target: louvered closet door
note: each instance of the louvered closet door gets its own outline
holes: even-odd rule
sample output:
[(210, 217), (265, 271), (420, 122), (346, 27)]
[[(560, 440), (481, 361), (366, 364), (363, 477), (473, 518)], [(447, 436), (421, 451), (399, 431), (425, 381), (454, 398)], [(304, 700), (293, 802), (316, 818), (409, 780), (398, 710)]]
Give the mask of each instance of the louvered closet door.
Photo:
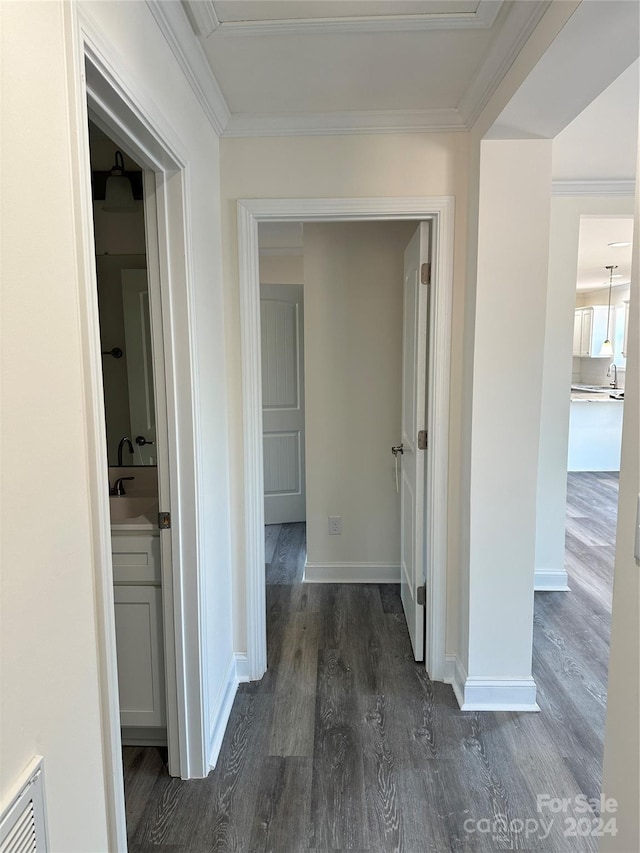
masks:
[(305, 495), (304, 400), (303, 315), (303, 289), (301, 285), (263, 285), (261, 289), (262, 382), (265, 518), (265, 524), (306, 521)]

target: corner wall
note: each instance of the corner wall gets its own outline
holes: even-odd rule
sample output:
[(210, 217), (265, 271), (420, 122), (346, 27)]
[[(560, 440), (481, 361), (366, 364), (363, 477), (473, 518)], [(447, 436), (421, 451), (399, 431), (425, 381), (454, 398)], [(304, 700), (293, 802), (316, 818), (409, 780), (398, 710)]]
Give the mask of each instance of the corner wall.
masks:
[[(640, 819), (638, 807), (640, 796), (640, 561), (634, 558), (634, 543), (638, 521), (637, 504), (640, 494), (640, 181), (636, 180), (634, 239), (629, 322), (629, 338), (623, 426), (620, 483), (613, 598), (611, 642), (603, 775), (603, 793), (618, 800), (618, 811), (616, 817), (618, 833), (615, 837), (604, 837), (599, 850), (620, 853), (640, 849)], [(640, 145), (637, 162), (640, 168)]]

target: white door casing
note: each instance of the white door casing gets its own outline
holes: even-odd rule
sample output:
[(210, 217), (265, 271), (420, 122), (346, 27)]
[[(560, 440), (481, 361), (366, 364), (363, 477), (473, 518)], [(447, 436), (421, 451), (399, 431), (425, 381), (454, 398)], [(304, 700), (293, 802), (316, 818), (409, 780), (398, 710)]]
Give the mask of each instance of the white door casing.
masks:
[[(156, 419), (153, 368), (153, 350), (151, 336), (151, 324), (147, 272), (143, 269), (122, 269), (121, 274), (125, 343), (125, 354), (127, 365), (131, 436), (134, 446), (133, 464), (156, 465)], [(135, 439), (140, 436), (150, 443), (144, 445), (138, 444)]]
[(422, 222), (406, 248), (404, 258), (402, 395), (401, 435), (402, 439), (400, 491), (401, 499), (401, 596), (414, 655), (417, 661), (424, 660), (424, 633), (425, 607), (417, 602), (417, 590), (425, 581), (424, 547), (426, 508), (425, 501), (426, 452), (418, 447), (418, 433), (426, 430), (427, 400), (428, 311), (429, 285), (421, 283), (421, 267), (429, 261), (429, 222)]
[(266, 624), (262, 408), (261, 394), (260, 299), (258, 222), (307, 222), (432, 220), (432, 273), (428, 373), (428, 428), (429, 436), (426, 500), (430, 508), (426, 521), (425, 554), (425, 572), (430, 592), (426, 608), (426, 667), (432, 679), (451, 681), (452, 670), (445, 656), (449, 416), (454, 228), (454, 199), (450, 196), (432, 197), (403, 197), (271, 199), (242, 199), (237, 202), (242, 364), (244, 491), (244, 535), (246, 570), (247, 674), (250, 679), (260, 679), (266, 670)]
[(270, 524), (306, 521), (305, 487), (304, 374), (303, 287), (299, 285), (261, 285), (261, 330), (262, 384), (265, 524)]

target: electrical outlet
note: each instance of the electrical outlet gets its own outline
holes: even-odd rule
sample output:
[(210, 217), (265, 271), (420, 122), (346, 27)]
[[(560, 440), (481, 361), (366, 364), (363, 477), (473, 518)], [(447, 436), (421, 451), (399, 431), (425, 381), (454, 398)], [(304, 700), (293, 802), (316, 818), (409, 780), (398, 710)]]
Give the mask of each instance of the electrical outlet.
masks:
[(342, 534), (342, 518), (339, 516), (329, 516), (328, 521), (328, 527), (330, 535), (338, 535)]

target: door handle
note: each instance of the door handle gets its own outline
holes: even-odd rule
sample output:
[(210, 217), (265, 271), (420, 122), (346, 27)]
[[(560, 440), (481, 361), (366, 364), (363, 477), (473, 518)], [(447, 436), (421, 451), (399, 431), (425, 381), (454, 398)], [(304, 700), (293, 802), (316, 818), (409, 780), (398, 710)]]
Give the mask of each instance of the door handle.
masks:
[(403, 445), (401, 442), (401, 444), (394, 446), (392, 446), (391, 450), (393, 455), (397, 458), (398, 454), (402, 455), (403, 453)]

